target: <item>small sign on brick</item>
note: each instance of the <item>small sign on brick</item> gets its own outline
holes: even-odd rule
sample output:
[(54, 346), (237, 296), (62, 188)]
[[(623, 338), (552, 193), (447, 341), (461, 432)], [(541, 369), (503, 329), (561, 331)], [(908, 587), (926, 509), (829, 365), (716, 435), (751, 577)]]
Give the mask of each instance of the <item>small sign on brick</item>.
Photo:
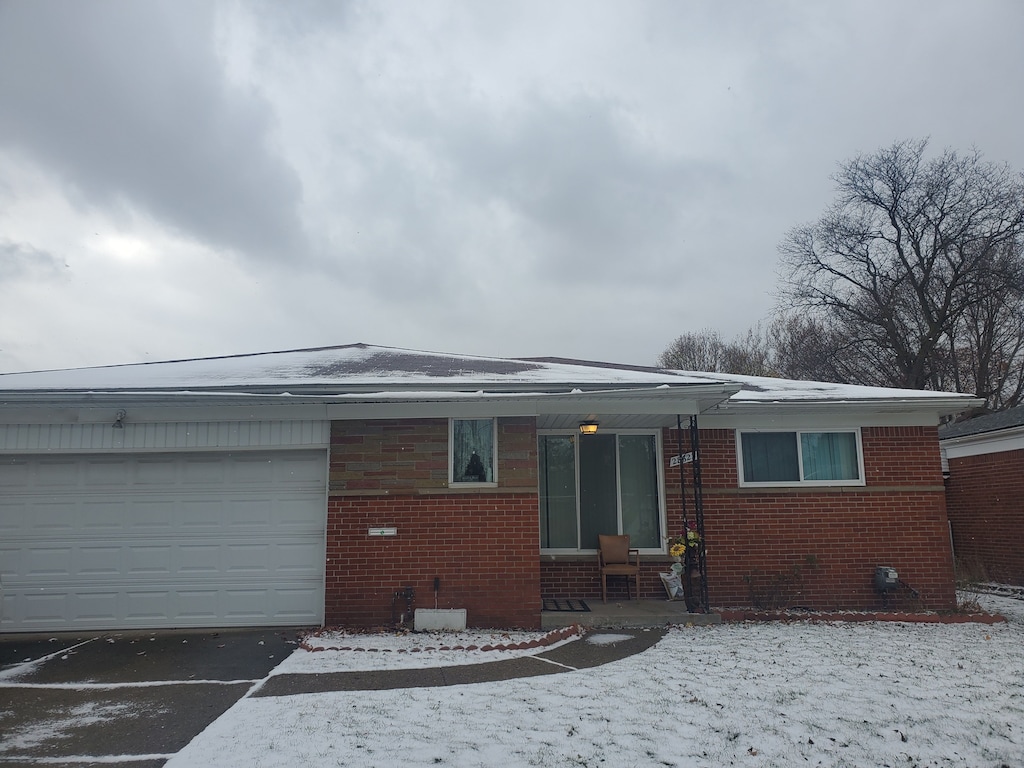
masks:
[(692, 463), (694, 459), (694, 452), (688, 452), (681, 455), (672, 456), (670, 459), (670, 467), (676, 467), (682, 464)]
[(368, 529), (368, 535), (372, 537), (378, 537), (397, 536), (397, 528), (391, 527), (377, 527)]

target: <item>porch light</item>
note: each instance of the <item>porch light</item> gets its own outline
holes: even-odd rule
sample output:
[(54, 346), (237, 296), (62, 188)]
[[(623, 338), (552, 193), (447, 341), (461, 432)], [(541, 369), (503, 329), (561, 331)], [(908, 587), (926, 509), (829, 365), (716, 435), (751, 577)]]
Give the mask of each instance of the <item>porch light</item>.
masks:
[(597, 433), (599, 425), (599, 423), (595, 421), (586, 421), (580, 423), (579, 426), (580, 433), (586, 435), (592, 435)]

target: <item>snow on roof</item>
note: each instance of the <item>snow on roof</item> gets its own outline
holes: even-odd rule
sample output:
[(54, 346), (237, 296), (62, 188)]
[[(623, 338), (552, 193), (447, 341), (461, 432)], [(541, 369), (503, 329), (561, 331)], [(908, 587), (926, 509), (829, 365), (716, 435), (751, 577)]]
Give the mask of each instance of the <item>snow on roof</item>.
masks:
[(693, 380), (678, 373), (648, 369), (625, 369), (617, 371), (583, 364), (566, 364), (527, 360), (446, 354), (355, 344), (344, 346), (206, 358), (20, 373), (0, 374), (0, 391), (110, 391), (183, 390), (294, 391), (306, 388), (328, 388), (340, 392), (370, 388), (452, 388), (458, 390), (493, 387), (527, 390), (563, 389), (574, 385), (599, 386), (649, 386), (712, 383), (706, 380)]
[(967, 395), (699, 372), (680, 371), (558, 358), (502, 358), (436, 353), (360, 344), (342, 346), (85, 368), (0, 374), (0, 392), (12, 393), (159, 392), (225, 392), (275, 394), (378, 392), (444, 391), (565, 392), (575, 388), (596, 389), (721, 386), (740, 386), (729, 403), (888, 401), (914, 401), (920, 405), (937, 404), (937, 400), (970, 399)]
[(731, 397), (732, 402), (746, 401), (750, 402), (809, 401), (926, 400), (957, 398), (974, 399), (971, 395), (938, 391), (918, 390), (775, 378), (722, 373), (679, 372), (690, 378), (740, 385), (740, 391)]

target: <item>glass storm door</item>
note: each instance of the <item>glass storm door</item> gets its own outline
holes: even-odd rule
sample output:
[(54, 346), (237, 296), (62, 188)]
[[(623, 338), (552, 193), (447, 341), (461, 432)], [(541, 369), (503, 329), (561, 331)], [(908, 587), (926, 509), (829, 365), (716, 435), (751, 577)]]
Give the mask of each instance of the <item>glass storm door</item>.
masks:
[(584, 436), (570, 435), (541, 435), (539, 439), (541, 514), (541, 547), (547, 549), (597, 549), (599, 534), (628, 533), (633, 547), (658, 549), (661, 545), (661, 524), (657, 442), (653, 434), (606, 434)]

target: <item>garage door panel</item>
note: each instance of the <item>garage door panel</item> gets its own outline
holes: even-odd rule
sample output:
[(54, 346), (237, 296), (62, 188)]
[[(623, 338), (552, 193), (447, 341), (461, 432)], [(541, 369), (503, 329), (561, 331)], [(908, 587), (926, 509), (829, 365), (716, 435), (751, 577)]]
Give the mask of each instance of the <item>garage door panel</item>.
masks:
[(40, 488), (62, 488), (75, 487), (80, 484), (79, 467), (75, 461), (60, 461), (52, 460), (40, 464), (35, 469), (32, 486)]
[[(82, 485), (86, 488), (103, 488), (124, 485), (131, 477), (131, 458), (93, 458), (82, 463), (83, 478)], [(46, 465), (48, 471), (52, 470), (52, 465)], [(40, 477), (40, 482), (46, 482), (44, 478)]]
[(214, 498), (200, 498), (180, 501), (177, 519), (179, 530), (184, 533), (191, 532), (207, 532), (220, 529), (225, 526), (222, 500)]
[(68, 613), (70, 595), (66, 591), (60, 592), (41, 592), (24, 595), (24, 602), (25, 624), (32, 626), (38, 626), (42, 628), (50, 628), (61, 625)]
[(208, 544), (187, 544), (179, 545), (178, 550), (180, 566), (178, 572), (181, 576), (193, 578), (201, 576), (209, 576), (219, 573), (222, 568), (221, 546), (218, 542)]
[(235, 484), (241, 484), (253, 486), (273, 486), (278, 478), (275, 476), (281, 473), (274, 471), (273, 463), (259, 456), (241, 457), (233, 463), (230, 472), (230, 481)]
[(79, 509), (78, 528), (85, 536), (104, 536), (120, 533), (129, 526), (130, 516), (130, 507), (127, 501), (108, 499), (100, 500), (88, 499), (82, 501)]
[(32, 473), (30, 465), (26, 460), (9, 457), (5, 457), (0, 463), (0, 490), (18, 490), (32, 486)]
[(270, 589), (266, 587), (236, 587), (225, 590), (225, 597), (228, 604), (226, 614), (229, 619), (234, 621), (255, 619), (263, 614), (270, 603)]
[(326, 497), (322, 494), (315, 495), (303, 494), (279, 494), (274, 497), (274, 502), (271, 509), (272, 513), (271, 527), (276, 530), (283, 530), (292, 533), (302, 533), (321, 529), (325, 524), (323, 511), (326, 506)]
[(257, 529), (269, 529), (272, 524), (272, 512), (275, 502), (267, 498), (246, 498), (230, 501), (227, 511), (228, 522), (232, 527), (241, 526)]
[(177, 462), (173, 458), (157, 457), (149, 457), (137, 461), (133, 464), (131, 479), (132, 484), (149, 489), (171, 487), (178, 484)]
[(309, 605), (318, 598), (319, 593), (315, 585), (306, 587), (284, 588), (274, 588), (271, 598), (272, 607), (275, 616), (281, 623), (296, 625), (309, 624), (316, 621), (304, 607)]
[(133, 504), (133, 513), (128, 523), (129, 530), (134, 534), (144, 534), (165, 533), (172, 530), (175, 519), (175, 501), (171, 498), (144, 498), (136, 500)]
[(128, 544), (123, 547), (125, 565), (123, 569), (132, 579), (153, 578), (159, 578), (166, 579), (174, 575), (173, 563), (174, 553), (174, 546), (170, 544)]
[(23, 535), (36, 535), (42, 537), (48, 537), (62, 535), (69, 535), (74, 532), (77, 524), (77, 504), (72, 500), (64, 501), (44, 501), (32, 503), (30, 513), (26, 515), (19, 514), (19, 507), (15, 506), (10, 510), (4, 509), (4, 515), (11, 514), (16, 521), (20, 519), (21, 523), (19, 533)]
[(193, 590), (180, 590), (177, 595), (178, 600), (177, 617), (180, 622), (189, 623), (213, 623), (222, 613), (220, 606), (220, 589), (193, 589)]
[(70, 603), (75, 622), (79, 625), (88, 625), (105, 624), (109, 626), (117, 624), (119, 619), (117, 611), (119, 595), (117, 591), (109, 591), (81, 592), (69, 596)]
[(272, 547), (267, 543), (257, 544), (229, 544), (224, 546), (223, 553), (227, 562), (225, 570), (235, 577), (248, 576), (265, 576), (269, 574), (271, 565), (270, 560)]
[(290, 485), (307, 486), (314, 484), (322, 471), (314, 457), (294, 455), (296, 456), (287, 457), (275, 467), (275, 485)]
[(210, 454), (188, 459), (180, 464), (180, 484), (190, 487), (208, 487), (225, 485), (228, 481), (228, 476), (225, 472), (225, 467), (216, 454)]
[(125, 593), (123, 601), (124, 609), (123, 620), (128, 623), (136, 625), (157, 624), (166, 620), (171, 614), (171, 590), (165, 589), (151, 588), (147, 589), (129, 588)]
[(154, 455), (127, 457), (43, 457), (0, 464), (0, 481), (6, 482), (0, 512), (0, 569), (4, 586), (0, 627), (5, 631), (166, 627), (313, 624), (322, 622), (327, 457), (325, 451), (242, 454)]
[(78, 564), (73, 569), (74, 575), (89, 578), (98, 578), (117, 579), (123, 570), (122, 547), (98, 544), (81, 546), (77, 548), (76, 555), (72, 562)]
[(55, 577), (66, 578), (72, 575), (73, 546), (69, 546), (41, 547), (32, 548), (25, 559), (25, 574), (30, 577)]
[(319, 570), (310, 565), (323, 557), (323, 552), (318, 544), (307, 542), (299, 543), (280, 543), (275, 546), (275, 574), (305, 575), (312, 578)]

